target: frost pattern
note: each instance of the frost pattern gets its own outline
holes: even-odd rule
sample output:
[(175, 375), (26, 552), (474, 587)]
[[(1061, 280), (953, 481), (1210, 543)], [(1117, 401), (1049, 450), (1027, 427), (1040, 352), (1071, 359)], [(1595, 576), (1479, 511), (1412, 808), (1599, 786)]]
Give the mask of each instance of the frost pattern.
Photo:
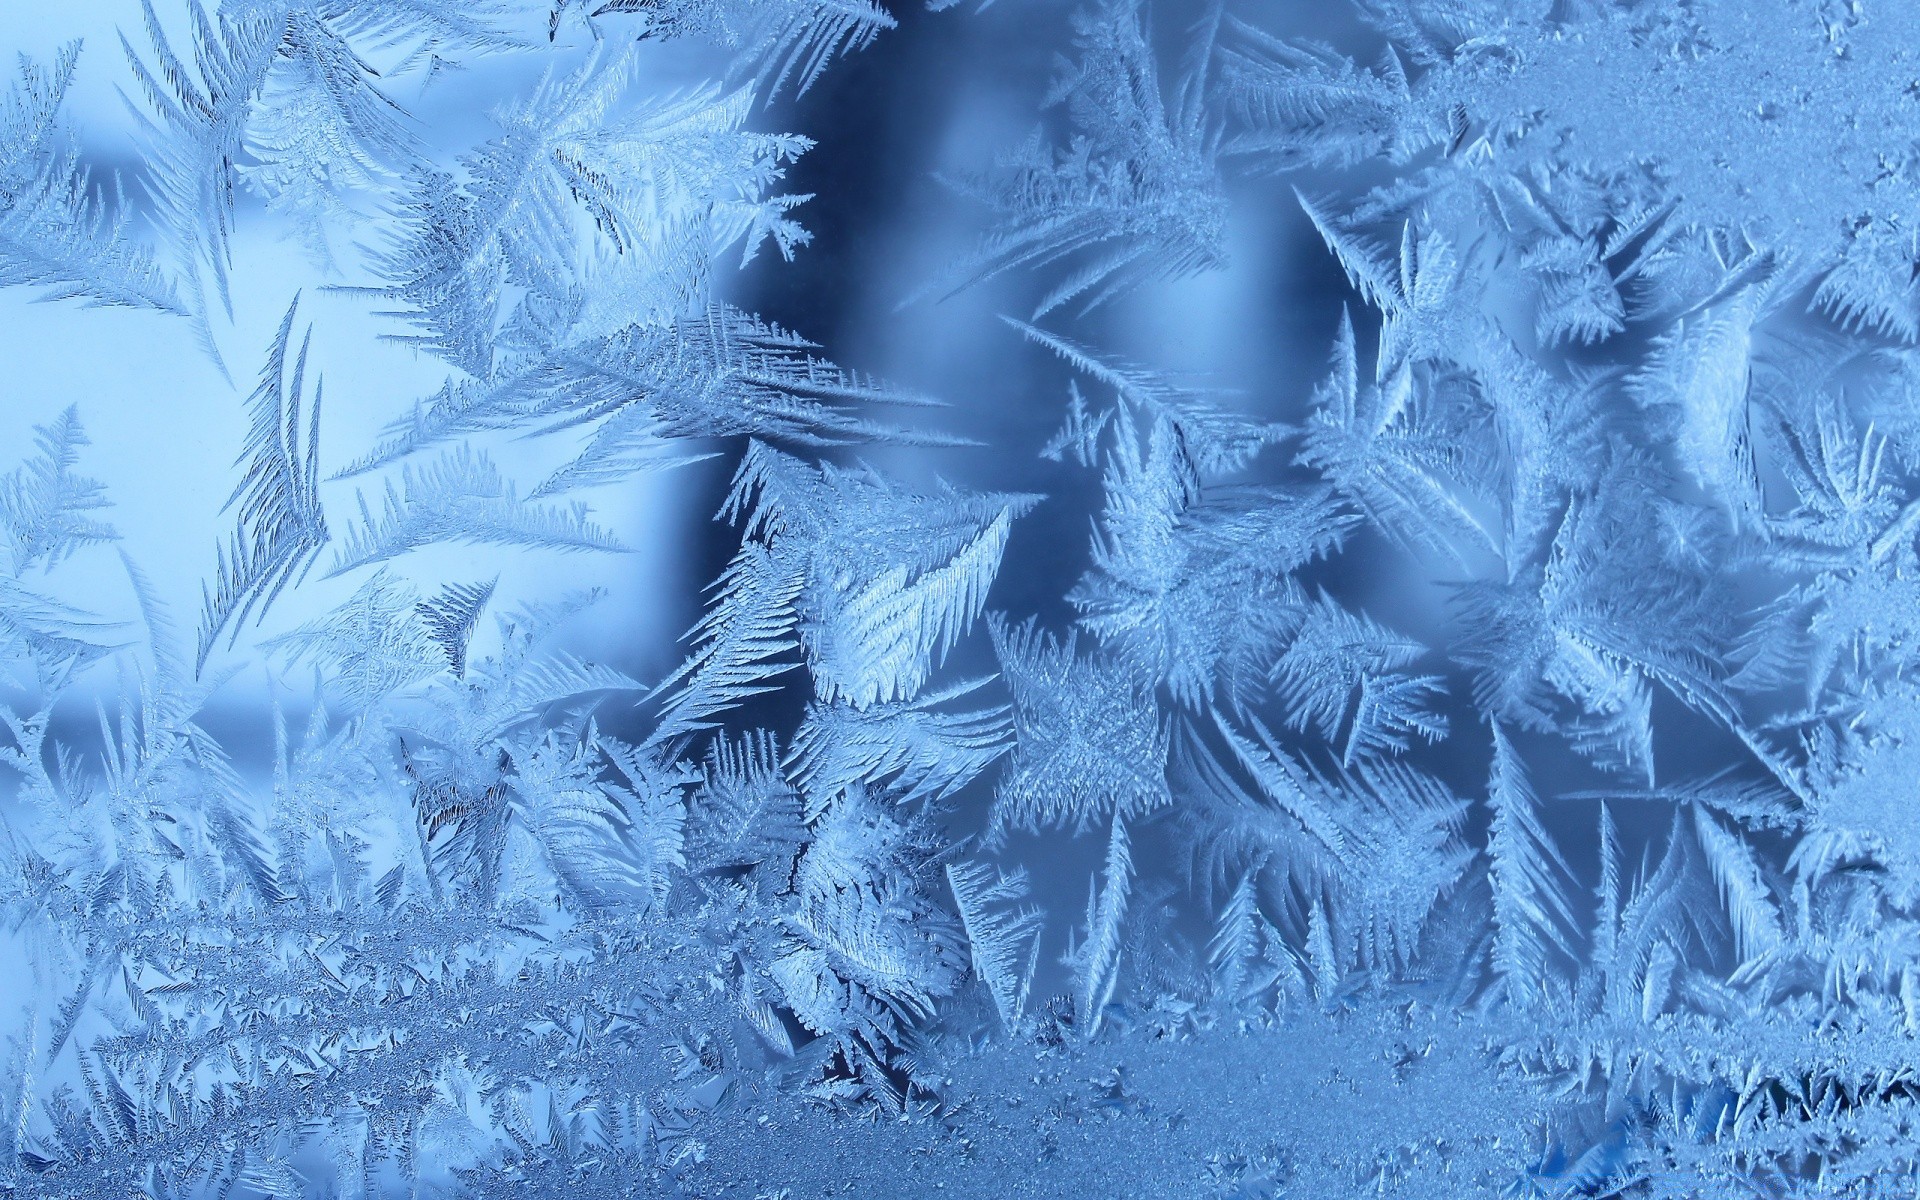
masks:
[[(1060, 49), (1032, 138), (952, 185), (982, 208), (983, 237), (907, 302), (983, 287), (1020, 297), (993, 335), (1061, 378), (1059, 433), (1041, 445), (974, 446), (927, 395), (867, 375), (737, 302), (736, 267), (810, 244), (786, 178), (816, 138), (762, 128), (854, 51), (883, 56), (897, 17), (867, 0), (226, 0), (147, 1), (122, 36), (141, 157), (122, 182), (97, 169), (61, 114), (83, 52), (21, 62), (0, 116), (0, 285), (173, 324), (257, 383), (234, 398), (240, 458), (196, 627), (183, 630), (116, 529), (84, 428), (110, 428), (118, 397), (46, 422), (0, 474), (0, 931), (22, 970), (0, 1055), (0, 1187), (39, 1196), (822, 1195), (1864, 1197), (1890, 1195), (1920, 1176), (1920, 818), (1920, 490), (1920, 315), (1911, 146), (1920, 14), (1863, 0), (1360, 0), (1340, 49), (1248, 6), (1093, 0), (1059, 20), (1019, 13)], [(630, 550), (604, 500), (642, 475), (718, 458), (732, 469), (720, 510), (728, 552), (674, 666), (651, 676), (584, 657), (569, 636), (600, 592), (529, 600), (486, 552), (513, 546), (553, 562)], [(1244, 396), (1128, 359), (1108, 312), (1228, 267), (1253, 212), (1285, 214), (1346, 283), (1300, 397)], [(334, 437), (302, 299), (246, 359), (232, 354), (235, 227), (243, 207), (309, 248), (352, 302), (445, 372), (364, 445)], [(1058, 497), (987, 484), (986, 454), (1037, 456), (1092, 497), (1076, 580), (1036, 613), (1004, 586), (1069, 554), (1025, 533)], [(439, 146), (410, 108), (436, 79), (485, 55), (525, 67), (471, 145)], [(264, 755), (221, 712), (246, 669), (275, 679)], [(134, 607), (93, 612), (63, 582), (114, 546)], [(659, 89), (644, 55), (680, 44), (710, 79)], [(339, 577), (338, 599), (269, 637), (268, 612)], [(482, 562), (431, 586), (413, 568), (452, 547)], [(905, 452), (938, 449), (957, 483), (895, 469)], [(1439, 614), (1423, 624), (1381, 579)]]

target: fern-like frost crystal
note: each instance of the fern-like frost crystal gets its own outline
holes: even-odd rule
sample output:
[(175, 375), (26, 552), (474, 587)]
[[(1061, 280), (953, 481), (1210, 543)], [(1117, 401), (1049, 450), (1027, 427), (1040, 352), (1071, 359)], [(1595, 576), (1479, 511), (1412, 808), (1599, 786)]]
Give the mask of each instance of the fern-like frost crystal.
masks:
[(1920, 10), (1888, 0), (1356, 0), (1324, 7), (1190, 0), (887, 4), (866, 0), (146, 0), (135, 6), (40, 6), (0, 102), (0, 288), (11, 288), (0, 453), (0, 1193), (66, 1198), (1062, 1196), (1165, 1200), (1872, 1198), (1913, 1195), (1920, 1164), (1920, 160)]

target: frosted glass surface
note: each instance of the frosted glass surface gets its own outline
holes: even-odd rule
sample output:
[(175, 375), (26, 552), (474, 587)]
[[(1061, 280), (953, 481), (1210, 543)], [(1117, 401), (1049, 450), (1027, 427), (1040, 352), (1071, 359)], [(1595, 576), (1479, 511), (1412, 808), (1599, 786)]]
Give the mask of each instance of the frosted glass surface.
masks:
[(1920, 9), (1889, 0), (605, 0), (0, 0), (0, 391), (0, 1194), (67, 1198), (939, 1197), (1167, 1200), (1873, 1198), (1920, 1192)]

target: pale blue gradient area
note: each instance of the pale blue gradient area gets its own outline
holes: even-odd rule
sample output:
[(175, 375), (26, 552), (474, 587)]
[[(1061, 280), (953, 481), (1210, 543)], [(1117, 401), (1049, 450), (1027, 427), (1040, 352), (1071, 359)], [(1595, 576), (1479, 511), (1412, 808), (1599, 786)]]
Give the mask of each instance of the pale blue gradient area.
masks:
[[(0, 350), (9, 366), (0, 382), (0, 446), (25, 451), (35, 427), (76, 405), (91, 442), (82, 469), (105, 483), (124, 548), (189, 637), (218, 546), (231, 536), (232, 515), (220, 512), (239, 477), (235, 463), (245, 431), (244, 403), (287, 307), (299, 298), (297, 332), (311, 328), (310, 380), (324, 385), (321, 469), (328, 474), (369, 452), (385, 427), (431, 396), (450, 377), (446, 364), (391, 339), (409, 330), (376, 300), (343, 288), (368, 282), (357, 265), (363, 248), (379, 248), (393, 225), (374, 207), (321, 257), (242, 185), (231, 243), (231, 322), (221, 312), (213, 325), (219, 365), (203, 352), (189, 323), (166, 314), (35, 301), (29, 288), (0, 291)], [(591, 611), (569, 629), (579, 651), (656, 680), (678, 659), (673, 640), (697, 613), (685, 542), (705, 529), (707, 500), (692, 469), (679, 475), (645, 475), (582, 496), (632, 551), (619, 556), (522, 554), (499, 548), (426, 548), (393, 568), (423, 585), (502, 576), (502, 593), (520, 602), (550, 601), (576, 589), (601, 588), (623, 599)], [(45, 62), (75, 38), (84, 45), (64, 112), (100, 186), (120, 175), (138, 228), (148, 221), (138, 171), (145, 136), (123, 97), (139, 93), (118, 35), (144, 48), (142, 8), (133, 0), (53, 7), (9, 2), (0, 22), (0, 48)], [(487, 56), (421, 83), (418, 73), (401, 77), (394, 94), (410, 111), (409, 125), (444, 165), (497, 132), (486, 113), (536, 86), (544, 70), (566, 71), (593, 50), (594, 38), (570, 25), (549, 53)], [(256, 627), (250, 622), (232, 651), (223, 635), (213, 668), (241, 671), (212, 703), (244, 712), (265, 700), (263, 662), (249, 648), (333, 608), (370, 574), (364, 569), (328, 580), (325, 554), (300, 586), (285, 593)], [(116, 622), (138, 619), (126, 572), (111, 551), (85, 554), (62, 568), (52, 586), (60, 596)], [(568, 456), (564, 440), (499, 439), (487, 451), (508, 477), (535, 482)], [(674, 49), (647, 55), (642, 88), (668, 95), (705, 79), (712, 52)], [(394, 469), (323, 482), (322, 499), (345, 520), (363, 493), (375, 508)], [(166, 34), (184, 46), (191, 26), (177, 6), (160, 5)]]

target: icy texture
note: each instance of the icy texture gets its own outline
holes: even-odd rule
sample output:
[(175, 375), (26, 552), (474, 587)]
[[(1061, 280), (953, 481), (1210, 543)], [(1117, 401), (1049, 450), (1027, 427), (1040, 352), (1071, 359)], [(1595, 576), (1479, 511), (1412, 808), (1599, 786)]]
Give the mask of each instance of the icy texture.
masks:
[[(1877, 1197), (1913, 1193), (1920, 1171), (1920, 202), (1920, 11), (1891, 0), (1360, 0), (1314, 29), (1287, 5), (1018, 0), (890, 13), (869, 0), (140, 0), (119, 33), (21, 61), (0, 114), (0, 282), (76, 314), (61, 350), (77, 378), (134, 331), (197, 346), (238, 454), (195, 606), (148, 576), (179, 556), (132, 536), (93, 455), (190, 391), (160, 369), (149, 391), (30, 408), (44, 386), (20, 379), (0, 503), (0, 1190), (45, 1197), (721, 1196), (1192, 1197)], [(954, 56), (994, 22), (1016, 31), (1032, 136), (945, 163), (949, 199), (882, 198), (971, 227), (917, 230), (913, 283), (817, 332), (753, 310), (814, 249), (795, 175), (843, 131), (782, 132), (842, 70), (886, 71), (892, 38)], [(1159, 363), (1143, 329), (1252, 254), (1326, 283), (1290, 293), (1324, 352), (1240, 357), (1241, 390)], [(968, 406), (866, 374), (858, 358), (913, 321), (915, 356), (989, 344)], [(677, 533), (710, 582), (578, 564), (639, 555), (671, 527), (633, 514), (672, 493), (717, 506), (718, 526)], [(692, 614), (682, 644), (633, 653), (607, 631), (661, 606)], [(124, 107), (76, 124), (63, 104), (119, 54)], [(378, 337), (406, 347), (431, 384), (352, 369)], [(153, 474), (193, 475), (197, 442), (182, 429), (143, 447)], [(247, 257), (302, 246), (308, 288)]]

